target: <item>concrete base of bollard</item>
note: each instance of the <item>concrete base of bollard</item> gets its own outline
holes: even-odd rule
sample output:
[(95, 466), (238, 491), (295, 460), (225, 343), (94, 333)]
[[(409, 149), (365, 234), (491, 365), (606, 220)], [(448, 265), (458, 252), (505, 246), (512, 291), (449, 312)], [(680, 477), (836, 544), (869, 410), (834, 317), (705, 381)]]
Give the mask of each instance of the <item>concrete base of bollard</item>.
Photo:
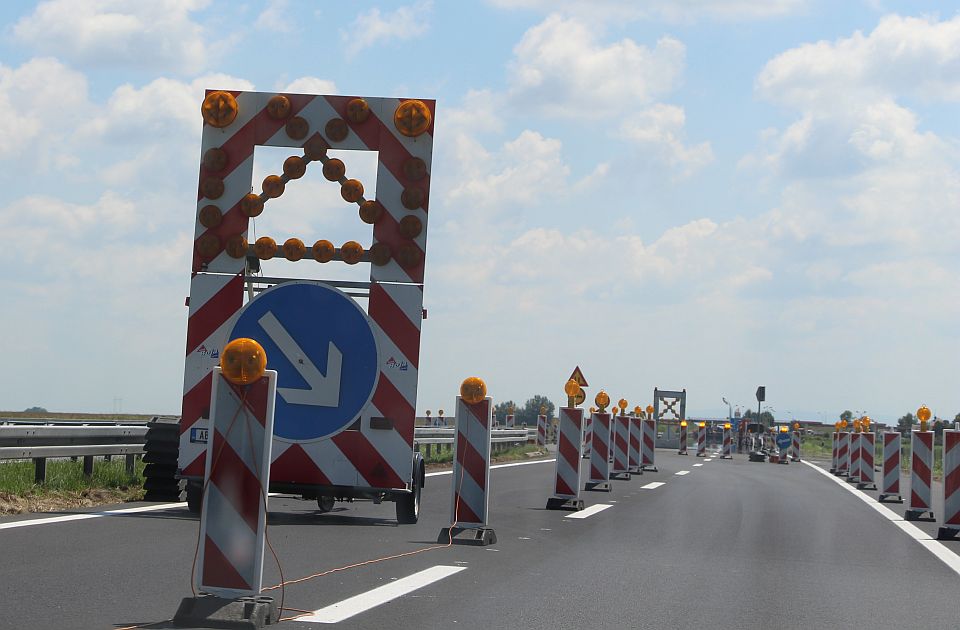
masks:
[(620, 480), (629, 480), (632, 478), (629, 471), (625, 471), (623, 472), (611, 473), (610, 476), (611, 479)]
[(586, 482), (584, 489), (588, 491), (597, 491), (608, 492), (612, 491), (612, 485), (608, 482)]
[(903, 503), (903, 498), (898, 494), (879, 494), (878, 501), (882, 503), (888, 502), (889, 503)]
[(646, 465), (642, 466), (642, 471), (644, 471), (659, 472), (657, 467), (653, 465)]
[(643, 473), (643, 468), (641, 467), (631, 467), (628, 472), (632, 475), (642, 475)]
[[(914, 509), (905, 510), (904, 519), (908, 521), (924, 520), (927, 521), (937, 521), (932, 510)], [(922, 517), (923, 514), (927, 514), (927, 517)]]
[[(437, 539), (438, 544), (442, 544), (452, 542), (452, 544), (477, 546), (485, 546), (494, 544), (498, 541), (494, 530), (490, 528), (466, 528), (456, 527), (450, 528), (442, 528)], [(461, 534), (466, 532), (473, 532), (474, 538), (456, 538)]]
[(197, 597), (188, 597), (183, 599), (173, 619), (174, 625), (180, 627), (192, 627), (257, 630), (267, 625), (273, 625), (279, 622), (279, 610), (273, 598), (262, 596), (243, 597), (236, 599), (226, 599), (211, 595), (201, 595)]
[(954, 526), (947, 526), (945, 527), (939, 527), (938, 529), (937, 540), (955, 540), (960, 533), (960, 529), (959, 529)]
[(545, 509), (552, 510), (562, 510), (579, 511), (584, 509), (585, 505), (583, 500), (579, 499), (572, 499), (556, 497), (552, 497), (548, 499)]
[(864, 490), (862, 489), (877, 490), (876, 484), (871, 482), (861, 482), (856, 484), (857, 489)]

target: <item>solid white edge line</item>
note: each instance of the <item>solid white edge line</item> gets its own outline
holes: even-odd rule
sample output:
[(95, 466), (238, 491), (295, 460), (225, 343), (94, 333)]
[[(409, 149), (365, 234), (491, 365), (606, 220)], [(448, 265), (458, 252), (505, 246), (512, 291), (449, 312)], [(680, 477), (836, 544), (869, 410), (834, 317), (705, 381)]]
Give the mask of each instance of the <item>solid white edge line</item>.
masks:
[(595, 504), (583, 510), (565, 515), (565, 518), (585, 519), (614, 506), (610, 504)]
[(310, 616), (296, 618), (296, 622), (324, 623), (329, 624), (338, 623), (386, 603), (462, 571), (468, 567), (437, 565), (405, 577), (314, 611)]
[(185, 502), (168, 503), (110, 510), (97, 512), (81, 513), (25, 520), (5, 523), (0, 523), (0, 530), (17, 528), (35, 525), (42, 525), (73, 521), (94, 519), (104, 517), (138, 513), (168, 509), (186, 506)]
[(655, 489), (665, 485), (665, 482), (651, 482), (643, 486), (641, 486), (641, 489)]
[(692, 471), (686, 470), (680, 470), (682, 471), (678, 471), (675, 473), (674, 474), (678, 476), (681, 476), (689, 474)]
[(912, 538), (943, 563), (956, 574), (960, 577), (960, 556), (956, 555), (945, 546), (922, 530), (906, 520), (894, 511), (878, 502), (872, 497), (850, 485), (841, 479), (820, 467), (803, 459), (801, 463), (805, 464), (833, 481), (846, 490), (852, 493)]

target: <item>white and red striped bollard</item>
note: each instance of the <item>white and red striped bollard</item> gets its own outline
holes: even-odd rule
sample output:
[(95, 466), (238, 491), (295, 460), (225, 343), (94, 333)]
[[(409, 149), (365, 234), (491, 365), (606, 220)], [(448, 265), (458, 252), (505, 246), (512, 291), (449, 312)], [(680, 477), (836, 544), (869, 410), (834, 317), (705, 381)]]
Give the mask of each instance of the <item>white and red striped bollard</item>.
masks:
[(611, 478), (630, 480), (629, 462), (628, 458), (630, 422), (629, 417), (622, 413), (611, 419), (614, 424), (613, 447), (613, 463), (611, 471)]
[(641, 464), (641, 447), (643, 427), (643, 419), (638, 416), (630, 416), (630, 423), (628, 461), (629, 471), (633, 474), (643, 474), (643, 468)]
[(561, 509), (567, 507), (571, 507), (577, 510), (583, 509), (585, 503), (579, 497), (581, 481), (580, 448), (583, 438), (583, 410), (577, 407), (560, 409), (557, 433), (557, 452), (555, 472), (554, 496), (548, 499), (546, 509)]
[(846, 476), (848, 482), (859, 482), (860, 476), (860, 459), (861, 455), (860, 440), (861, 432), (854, 432), (850, 434), (849, 452), (849, 468)]
[(801, 460), (800, 454), (801, 448), (801, 434), (799, 430), (794, 430), (792, 434), (791, 455), (791, 459), (796, 462)]
[(944, 506), (943, 523), (938, 532), (938, 539), (953, 539), (960, 531), (960, 430), (944, 429), (942, 434), (943, 444), (942, 462), (943, 466), (943, 502)]
[(845, 431), (840, 431), (838, 434), (838, 466), (836, 472), (837, 475), (842, 476), (846, 475), (849, 469), (849, 439), (850, 433)]
[(592, 414), (586, 416), (585, 420), (584, 441), (582, 451), (582, 458), (588, 458), (591, 456), (592, 444)]
[(879, 502), (893, 502), (902, 503), (903, 499), (900, 490), (901, 466), (901, 432), (884, 432), (883, 440), (882, 487), (878, 498)]
[(598, 491), (610, 491), (610, 463), (609, 459), (610, 451), (611, 421), (611, 413), (593, 412), (592, 417), (592, 434), (590, 460), (590, 471), (588, 480), (585, 486), (585, 490)]
[(838, 462), (838, 445), (839, 441), (838, 432), (832, 432), (832, 455), (830, 473), (836, 473), (839, 465)]
[(905, 520), (914, 520), (927, 512), (932, 519), (934, 515), (932, 508), (931, 488), (933, 461), (933, 439), (934, 433), (930, 431), (911, 431), (911, 492), (905, 516)]
[[(491, 436), (493, 403), (489, 396), (476, 403), (468, 403), (459, 395), (456, 400), (456, 412), (455, 416), (456, 434), (451, 487), (451, 526), (441, 529), (437, 539), (437, 543), (460, 542), (478, 545), (494, 544), (497, 540), (494, 530), (488, 527)], [(468, 530), (474, 531), (474, 538), (455, 542), (455, 537)]]
[(514, 428), (515, 426), (515, 416), (512, 414), (506, 414), (505, 419), (506, 427), (510, 428)]
[(724, 427), (722, 436), (723, 436), (721, 459), (732, 459), (732, 430)]
[(212, 374), (210, 426), (205, 463), (204, 489), (200, 525), (200, 541), (194, 585), (196, 590), (231, 599), (243, 596), (260, 595), (262, 587), (262, 570), (266, 523), (266, 499), (269, 483), (277, 373), (270, 369), (258, 380), (246, 386), (232, 384), (223, 376), (219, 367), (214, 367)]
[(877, 489), (875, 478), (875, 458), (876, 446), (874, 433), (869, 432), (860, 434), (860, 460), (859, 475), (857, 487), (860, 489)]
[(656, 420), (648, 418), (642, 421), (641, 460), (641, 467), (645, 470), (659, 472), (655, 462)]
[(540, 447), (545, 447), (547, 442), (547, 417), (544, 415), (538, 415), (538, 422), (537, 427), (538, 431), (537, 436), (537, 445)]
[(705, 451), (706, 445), (706, 427), (698, 425), (697, 434), (697, 446), (696, 457), (705, 457), (706, 455)]
[(688, 455), (687, 448), (687, 426), (681, 421), (679, 432), (679, 443), (678, 454), (683, 455)]

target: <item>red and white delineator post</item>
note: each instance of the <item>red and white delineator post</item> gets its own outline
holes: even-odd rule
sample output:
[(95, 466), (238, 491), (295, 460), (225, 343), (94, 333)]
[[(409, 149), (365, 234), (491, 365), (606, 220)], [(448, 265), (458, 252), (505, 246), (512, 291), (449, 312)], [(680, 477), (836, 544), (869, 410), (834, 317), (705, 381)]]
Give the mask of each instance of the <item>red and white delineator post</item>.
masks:
[(505, 417), (506, 428), (514, 428), (515, 426), (515, 416), (512, 414), (507, 414)]
[(582, 458), (590, 458), (592, 447), (592, 414), (585, 417), (584, 441), (582, 451)]
[(960, 430), (944, 429), (943, 434), (943, 452), (942, 456), (943, 468), (943, 503), (944, 507), (943, 522), (938, 531), (938, 539), (954, 539), (960, 531)]
[(628, 416), (622, 413), (612, 418), (613, 426), (613, 459), (611, 473), (611, 478), (630, 480), (630, 476), (628, 455), (629, 443), (630, 421)]
[(267, 371), (260, 379), (246, 386), (232, 384), (223, 376), (218, 366), (212, 372), (211, 426), (205, 463), (204, 488), (200, 527), (200, 541), (194, 583), (196, 591), (231, 599), (243, 596), (260, 595), (262, 587), (262, 574), (266, 524), (266, 499), (268, 491), (277, 375), (276, 371)]
[(837, 431), (832, 432), (832, 450), (831, 467), (829, 472), (834, 474), (837, 472), (839, 465), (838, 451), (839, 443), (839, 435)]
[(901, 432), (884, 432), (883, 440), (882, 487), (877, 501), (902, 503), (903, 499), (900, 490), (901, 468)]
[(850, 433), (846, 431), (840, 431), (838, 434), (838, 466), (836, 472), (837, 476), (843, 476), (847, 474), (849, 470), (850, 460), (849, 456), (850, 438)]
[(584, 502), (580, 497), (581, 475), (580, 456), (580, 448), (583, 438), (583, 428), (584, 420), (583, 409), (574, 407), (564, 407), (559, 410), (559, 422), (557, 430), (557, 454), (553, 497), (548, 498), (546, 509), (572, 508), (576, 510), (583, 510)]
[(679, 427), (679, 437), (678, 454), (683, 455), (688, 455), (687, 448), (687, 424), (685, 420), (681, 419)]
[(706, 457), (706, 425), (701, 423), (702, 424), (698, 424), (697, 435), (697, 446), (696, 457)]
[(628, 454), (628, 460), (629, 470), (631, 474), (643, 474), (643, 468), (641, 464), (641, 447), (643, 428), (643, 419), (636, 415), (630, 417), (629, 447)]
[(861, 434), (858, 430), (850, 434), (849, 457), (849, 468), (846, 477), (848, 482), (859, 482), (860, 478), (861, 440)]
[(537, 445), (540, 447), (545, 447), (547, 443), (547, 416), (542, 414), (538, 415), (537, 434)]
[(875, 440), (876, 434), (871, 432), (860, 433), (860, 464), (857, 488), (862, 489), (877, 489), (875, 478), (875, 459), (876, 445)]
[[(369, 402), (338, 433), (316, 440), (275, 439), (270, 481), (287, 492), (326, 493), (365, 498), (402, 500), (416, 494), (423, 470), (413, 445), (418, 375), (435, 106), (432, 100), (261, 92), (207, 90), (207, 96), (235, 99), (235, 117), (222, 116), (223, 127), (203, 122), (191, 273), (179, 450), (178, 477), (198, 489), (204, 474), (206, 446), (198, 437), (208, 425), (213, 368), (247, 294), (246, 283), (271, 284), (247, 276), (248, 230), (251, 215), (250, 197), (257, 197), (271, 212), (272, 196), (253, 193), (254, 152), (257, 147), (286, 147), (301, 151), (310, 174), (328, 164), (326, 149), (373, 152), (377, 158), (377, 179), (355, 203), (372, 205), (378, 215), (368, 243), (389, 255), (382, 265), (371, 263), (366, 307), (380, 354), (378, 381)], [(429, 113), (418, 118), (427, 125), (407, 126), (412, 110)], [(288, 189), (298, 184), (285, 173), (277, 181)], [(312, 246), (300, 264), (314, 265)], [(360, 262), (372, 263), (372, 257), (365, 252)], [(343, 259), (339, 251), (328, 265)]]
[[(438, 543), (452, 542), (479, 545), (495, 544), (497, 540), (494, 530), (488, 527), (491, 436), (493, 402), (489, 396), (472, 405), (458, 396), (456, 402), (456, 435), (451, 486), (451, 526), (441, 529), (437, 539)], [(466, 531), (473, 531), (473, 539), (456, 539), (458, 535)]]
[(911, 431), (911, 492), (904, 518), (908, 520), (915, 520), (925, 513), (929, 514), (930, 518), (934, 518), (934, 513), (932, 508), (931, 487), (932, 478), (934, 431)]
[(801, 461), (800, 453), (801, 449), (801, 434), (799, 430), (794, 430), (792, 434), (791, 453), (791, 459), (796, 462)]
[(656, 420), (651, 418), (642, 419), (641, 463), (642, 470), (659, 472), (655, 462)]
[(589, 472), (589, 477), (585, 486), (585, 490), (609, 492), (612, 488), (610, 483), (610, 460), (611, 414), (597, 411), (592, 414), (592, 434)]
[(732, 429), (724, 427), (722, 435), (722, 453), (719, 459), (732, 459)]

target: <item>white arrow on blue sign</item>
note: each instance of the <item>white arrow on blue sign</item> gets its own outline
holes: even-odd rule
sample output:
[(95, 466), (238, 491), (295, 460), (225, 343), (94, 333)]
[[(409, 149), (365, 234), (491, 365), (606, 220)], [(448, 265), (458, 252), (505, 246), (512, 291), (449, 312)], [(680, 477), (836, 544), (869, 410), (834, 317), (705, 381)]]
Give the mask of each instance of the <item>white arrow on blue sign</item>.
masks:
[(379, 351), (369, 318), (356, 302), (338, 289), (323, 283), (296, 281), (276, 285), (262, 292), (242, 309), (230, 335), (230, 340), (242, 337), (253, 338), (263, 346), (267, 355), (267, 368), (279, 372), (274, 425), (274, 436), (292, 441), (310, 441), (335, 435), (355, 422), (373, 395), (379, 376)]
[(777, 444), (779, 448), (783, 449), (788, 448), (791, 444), (792, 439), (790, 434), (782, 432), (777, 434)]

